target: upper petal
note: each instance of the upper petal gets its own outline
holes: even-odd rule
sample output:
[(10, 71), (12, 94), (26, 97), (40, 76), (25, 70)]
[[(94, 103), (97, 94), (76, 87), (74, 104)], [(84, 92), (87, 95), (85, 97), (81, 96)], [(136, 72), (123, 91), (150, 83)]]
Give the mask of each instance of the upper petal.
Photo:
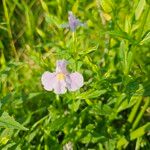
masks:
[(67, 61), (65, 60), (58, 60), (56, 64), (56, 72), (59, 73), (60, 72), (66, 74), (67, 72), (66, 65), (67, 67)]
[(84, 80), (82, 74), (81, 74), (77, 72), (73, 73), (72, 73), (68, 76), (70, 76), (70, 84), (67, 86), (70, 91), (74, 91), (78, 89), (83, 86), (84, 82)]
[(56, 73), (51, 73), (47, 71), (45, 72), (44, 72), (41, 78), (42, 85), (43, 85), (45, 90), (50, 91), (53, 89), (56, 82)]

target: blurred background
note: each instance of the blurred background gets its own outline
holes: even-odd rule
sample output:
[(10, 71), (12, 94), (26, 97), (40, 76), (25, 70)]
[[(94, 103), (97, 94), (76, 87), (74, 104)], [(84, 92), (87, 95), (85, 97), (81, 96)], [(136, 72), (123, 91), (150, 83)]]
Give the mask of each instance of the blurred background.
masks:
[[(72, 149), (87, 150), (141, 149), (150, 150), (150, 118), (150, 106), (149, 104), (150, 86), (150, 1), (148, 0), (95, 0), (91, 1), (85, 0), (2, 0), (0, 3), (0, 111), (1, 115), (0, 120), (0, 147), (2, 150), (11, 149), (23, 150), (32, 149), (57, 150), (61, 149), (69, 150), (67, 146)], [(69, 63), (68, 68), (71, 72), (78, 71), (83, 74), (85, 82), (83, 87), (78, 91), (58, 96), (52, 92), (48, 92), (44, 90), (41, 84), (41, 76), (44, 71), (55, 72), (55, 62), (60, 59), (66, 59)], [(62, 24), (68, 23), (68, 12), (71, 10), (76, 17), (87, 25), (77, 28), (76, 32), (72, 32), (66, 28), (62, 28)]]

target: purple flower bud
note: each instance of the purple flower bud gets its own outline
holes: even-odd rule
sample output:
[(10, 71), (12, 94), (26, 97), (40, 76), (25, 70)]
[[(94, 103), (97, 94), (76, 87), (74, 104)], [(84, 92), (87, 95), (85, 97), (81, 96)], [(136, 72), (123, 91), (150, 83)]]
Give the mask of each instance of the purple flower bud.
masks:
[(45, 90), (50, 91), (55, 90), (53, 91), (57, 94), (62, 94), (66, 93), (67, 89), (70, 91), (75, 91), (79, 89), (83, 86), (84, 82), (84, 80), (82, 74), (78, 73), (79, 72), (69, 73), (66, 68), (67, 64), (67, 61), (65, 60), (58, 60), (56, 64), (56, 71), (53, 73), (51, 73), (47, 71), (43, 73), (41, 80)]
[(75, 17), (71, 11), (69, 11), (68, 14), (68, 24), (62, 24), (61, 27), (66, 28), (70, 28), (72, 32), (76, 32), (74, 31), (76, 30), (78, 26), (84, 26), (85, 24), (80, 22), (80, 20)]
[(68, 17), (69, 25), (70, 29), (74, 32), (76, 30), (77, 26), (80, 26), (80, 21), (77, 19), (76, 18), (70, 10), (69, 12), (68, 15), (69, 13)]

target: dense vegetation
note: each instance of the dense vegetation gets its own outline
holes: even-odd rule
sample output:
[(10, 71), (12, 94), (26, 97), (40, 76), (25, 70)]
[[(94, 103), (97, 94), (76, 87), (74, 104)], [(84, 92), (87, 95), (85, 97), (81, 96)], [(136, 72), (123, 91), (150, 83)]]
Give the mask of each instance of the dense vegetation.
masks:
[[(0, 114), (0, 149), (5, 150), (26, 150), (30, 149), (47, 150), (68, 150), (67, 146), (75, 150), (108, 150), (123, 149), (150, 150), (150, 54), (150, 0), (59, 0), (2, 0), (0, 3)], [(73, 72), (78, 71), (84, 76), (84, 86), (74, 92), (68, 92), (57, 96), (54, 92), (49, 92), (44, 89), (41, 83), (41, 76), (46, 71), (55, 72), (56, 61), (63, 59), (68, 60), (68, 71)], [(67, 28), (63, 28), (62, 25), (68, 22), (68, 11), (72, 11), (75, 16), (86, 24), (73, 32)]]

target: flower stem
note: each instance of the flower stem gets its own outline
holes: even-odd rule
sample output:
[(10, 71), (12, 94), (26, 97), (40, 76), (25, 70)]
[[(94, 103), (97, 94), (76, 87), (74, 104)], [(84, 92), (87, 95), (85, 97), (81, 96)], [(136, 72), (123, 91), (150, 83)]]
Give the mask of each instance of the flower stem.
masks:
[(134, 106), (128, 118), (128, 122), (132, 123), (138, 110), (140, 105), (142, 101), (142, 97), (141, 95), (138, 99), (137, 97), (137, 101), (138, 101)]
[(76, 37), (75, 32), (72, 32), (73, 45), (73, 49), (75, 54), (76, 54)]
[(56, 96), (56, 105), (60, 106), (59, 105), (60, 101), (60, 98), (58, 94)]
[(149, 97), (147, 97), (146, 99), (145, 97), (145, 101), (144, 99), (145, 103), (141, 110), (134, 123), (133, 122), (132, 130), (134, 130), (138, 125), (140, 121), (141, 120), (144, 113), (149, 105), (150, 101)]
[(77, 42), (76, 33), (74, 32), (72, 32), (73, 45), (73, 49), (74, 57), (76, 63), (75, 64), (75, 68), (77, 71), (77, 52), (76, 48)]

